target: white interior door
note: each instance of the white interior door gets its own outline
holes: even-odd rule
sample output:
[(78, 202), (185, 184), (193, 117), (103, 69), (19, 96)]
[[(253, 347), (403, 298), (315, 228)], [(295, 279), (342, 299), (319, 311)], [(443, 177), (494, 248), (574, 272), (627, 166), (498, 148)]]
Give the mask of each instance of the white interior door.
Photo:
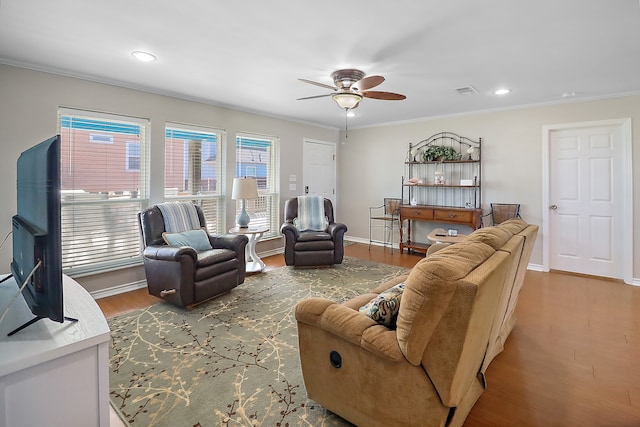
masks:
[(303, 189), (305, 194), (311, 194), (320, 195), (331, 200), (335, 210), (336, 164), (335, 154), (336, 152), (336, 147), (335, 143), (326, 142), (311, 140), (305, 140), (303, 150)]
[(623, 278), (623, 232), (623, 197), (623, 130), (621, 125), (609, 125), (552, 130), (549, 135), (549, 215), (550, 265), (551, 269), (615, 278)]

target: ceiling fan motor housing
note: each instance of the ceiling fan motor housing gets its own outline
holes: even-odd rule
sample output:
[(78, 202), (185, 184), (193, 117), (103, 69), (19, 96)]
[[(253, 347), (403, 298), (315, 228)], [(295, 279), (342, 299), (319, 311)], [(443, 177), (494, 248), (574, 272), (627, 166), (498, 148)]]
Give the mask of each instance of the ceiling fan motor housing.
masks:
[(344, 69), (342, 70), (338, 70), (332, 73), (331, 76), (336, 86), (343, 89), (349, 88), (355, 83), (359, 81), (365, 77), (365, 73), (363, 71), (355, 69)]

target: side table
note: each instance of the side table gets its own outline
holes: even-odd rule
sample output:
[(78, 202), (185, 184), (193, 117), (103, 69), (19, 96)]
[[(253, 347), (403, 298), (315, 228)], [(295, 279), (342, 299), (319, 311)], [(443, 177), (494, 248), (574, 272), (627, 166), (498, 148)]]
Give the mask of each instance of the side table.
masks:
[(455, 236), (449, 236), (446, 230), (439, 228), (432, 231), (428, 236), (428, 238), (433, 244), (438, 243), (445, 243), (449, 244), (456, 243), (463, 241), (468, 235), (462, 234), (458, 234)]
[(259, 257), (256, 252), (256, 244), (262, 237), (265, 232), (269, 231), (268, 227), (263, 226), (251, 227), (245, 228), (236, 227), (229, 229), (229, 233), (246, 235), (250, 238), (245, 249), (246, 267), (246, 273), (252, 273), (264, 271), (265, 264)]

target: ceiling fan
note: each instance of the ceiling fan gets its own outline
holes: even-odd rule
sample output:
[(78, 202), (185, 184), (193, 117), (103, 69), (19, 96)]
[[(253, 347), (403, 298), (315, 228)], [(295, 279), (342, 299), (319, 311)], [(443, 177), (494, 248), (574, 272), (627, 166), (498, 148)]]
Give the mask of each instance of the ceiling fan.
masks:
[(385, 78), (377, 75), (365, 77), (365, 73), (356, 69), (343, 69), (332, 72), (331, 77), (334, 82), (334, 86), (305, 79), (299, 79), (300, 81), (332, 90), (334, 92), (326, 94), (299, 98), (297, 100), (304, 100), (331, 96), (340, 108), (347, 110), (357, 108), (362, 98), (369, 98), (387, 100), (402, 100), (407, 97), (401, 94), (381, 91), (371, 91), (370, 89), (379, 85), (384, 82)]

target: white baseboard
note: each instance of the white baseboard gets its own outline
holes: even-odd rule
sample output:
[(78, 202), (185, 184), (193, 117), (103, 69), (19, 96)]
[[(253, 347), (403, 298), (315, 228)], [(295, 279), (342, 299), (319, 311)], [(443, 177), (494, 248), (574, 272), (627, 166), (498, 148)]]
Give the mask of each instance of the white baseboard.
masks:
[(280, 247), (282, 248), (278, 248), (267, 251), (265, 251), (258, 253), (258, 256), (261, 258), (276, 255), (285, 253), (284, 252), (284, 247)]
[(529, 270), (541, 272), (545, 272), (545, 271), (542, 265), (538, 264), (533, 264), (529, 263), (527, 266), (528, 271)]
[[(147, 287), (146, 280), (142, 280), (136, 282), (119, 285), (96, 291), (90, 293), (94, 299), (98, 299), (120, 294)], [(271, 250), (262, 252), (258, 254), (260, 257), (264, 257), (281, 254), (284, 252), (284, 248), (278, 248)]]
[(90, 293), (93, 298), (97, 300), (98, 299), (123, 293), (147, 287), (146, 281), (142, 280), (136, 282), (119, 285), (104, 289), (96, 291)]
[[(344, 240), (347, 241), (356, 243), (360, 243), (368, 245), (370, 244), (374, 246), (383, 246), (385, 245), (381, 242), (370, 242), (368, 239), (364, 238), (354, 237), (350, 236), (347, 238), (346, 236)], [(395, 243), (393, 245), (394, 250), (395, 249), (399, 249), (399, 244)]]

